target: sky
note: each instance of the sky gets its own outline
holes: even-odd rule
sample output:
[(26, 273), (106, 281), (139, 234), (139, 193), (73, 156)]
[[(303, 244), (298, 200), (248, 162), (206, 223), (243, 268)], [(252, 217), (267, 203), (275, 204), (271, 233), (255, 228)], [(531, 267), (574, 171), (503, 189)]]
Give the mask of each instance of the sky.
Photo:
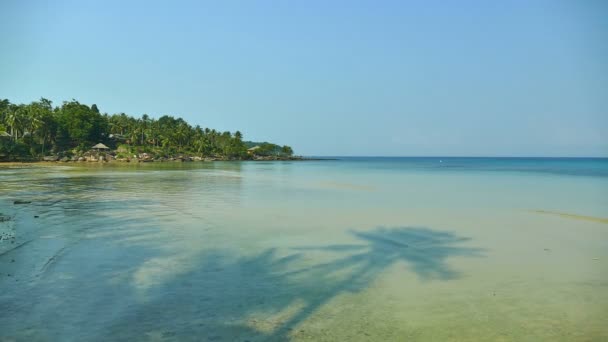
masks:
[(352, 1), (98, 1), (76, 0), (35, 1), (1, 0), (0, 5), (0, 97), (25, 104), (45, 96), (57, 105), (72, 98), (89, 105), (95, 103), (102, 112), (158, 117), (165, 114), (180, 116), (191, 123), (220, 130), (243, 131), (246, 140), (265, 141), (291, 145), (298, 155), (428, 156), (608, 156), (608, 1), (566, 1)]

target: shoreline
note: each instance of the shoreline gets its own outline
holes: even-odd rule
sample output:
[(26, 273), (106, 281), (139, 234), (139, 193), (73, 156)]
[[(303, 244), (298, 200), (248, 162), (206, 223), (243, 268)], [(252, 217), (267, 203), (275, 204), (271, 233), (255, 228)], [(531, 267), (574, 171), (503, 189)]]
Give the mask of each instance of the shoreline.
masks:
[(104, 162), (96, 161), (25, 161), (21, 162), (17, 161), (0, 162), (0, 166), (38, 166), (42, 165), (47, 166), (78, 165), (95, 165), (118, 164), (123, 165), (146, 164), (164, 164), (173, 163), (177, 164), (188, 163), (202, 163), (225, 162), (274, 162), (279, 161), (283, 162), (327, 161), (333, 161), (340, 160), (337, 158), (299, 158), (297, 159), (280, 159), (258, 160), (225, 160), (219, 159), (215, 160), (185, 161), (175, 160), (153, 161), (133, 161), (129, 162), (125, 161), (102, 161)]

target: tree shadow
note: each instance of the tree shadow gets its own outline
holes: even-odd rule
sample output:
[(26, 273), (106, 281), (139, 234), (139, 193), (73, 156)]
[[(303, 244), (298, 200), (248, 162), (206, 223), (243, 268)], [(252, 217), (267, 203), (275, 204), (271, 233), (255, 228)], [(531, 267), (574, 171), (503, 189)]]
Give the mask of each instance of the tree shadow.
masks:
[[(452, 233), (424, 228), (401, 227), (387, 228), (381, 227), (370, 231), (350, 231), (351, 235), (362, 242), (357, 244), (294, 248), (295, 252), (287, 255), (276, 249), (268, 249), (257, 255), (235, 258), (228, 253), (214, 252), (200, 257), (202, 262), (193, 269), (146, 293), (146, 305), (129, 317), (124, 317), (109, 329), (109, 338), (137, 339), (153, 331), (157, 334), (173, 336), (176, 340), (271, 341), (285, 341), (299, 333), (300, 325), (333, 299), (343, 294), (363, 291), (386, 270), (397, 262), (405, 262), (413, 273), (425, 281), (438, 280), (445, 281), (458, 278), (461, 274), (447, 265), (447, 259), (453, 257), (482, 257), (482, 249), (461, 246), (471, 240)], [(308, 254), (317, 252), (336, 254), (332, 260), (322, 263), (309, 263)]]
[[(452, 233), (424, 228), (401, 227), (387, 228), (380, 227), (369, 231), (352, 230), (348, 233), (359, 243), (301, 247), (292, 249), (268, 249), (253, 254), (227, 248), (208, 249), (169, 266), (180, 269), (168, 278), (139, 288), (133, 278), (149, 258), (170, 258), (175, 256), (152, 241), (130, 246), (126, 251), (122, 245), (108, 242), (104, 250), (108, 256), (92, 255), (86, 244), (56, 265), (54, 272), (61, 274), (79, 265), (90, 265), (76, 279), (42, 281), (30, 295), (36, 306), (26, 310), (28, 298), (19, 304), (20, 309), (11, 308), (11, 331), (19, 337), (18, 329), (36, 329), (38, 334), (30, 332), (22, 336), (35, 340), (40, 336), (49, 339), (113, 340), (246, 341), (285, 341), (298, 336), (302, 323), (335, 298), (345, 293), (354, 293), (365, 290), (385, 271), (397, 262), (405, 262), (415, 275), (426, 281), (438, 280), (446, 281), (460, 277), (460, 273), (450, 267), (446, 260), (452, 257), (480, 257), (481, 249), (462, 246), (471, 240)], [(91, 265), (100, 259), (106, 260), (99, 265)]]
[(344, 254), (348, 255), (328, 263), (317, 265), (308, 271), (313, 271), (323, 274), (329, 274), (345, 268), (356, 268), (361, 270), (361, 277), (367, 283), (366, 274), (374, 275), (378, 271), (383, 270), (397, 262), (405, 262), (410, 266), (410, 270), (424, 280), (438, 279), (445, 280), (459, 278), (459, 273), (448, 266), (446, 262), (447, 258), (457, 256), (481, 256), (482, 249), (478, 248), (465, 247), (461, 245), (472, 239), (465, 237), (461, 237), (451, 232), (434, 230), (423, 227), (395, 227), (391, 228), (379, 227), (371, 231), (359, 231), (351, 230), (350, 234), (363, 243), (357, 244), (345, 244), (316, 247), (307, 247), (295, 248), (300, 251), (324, 251)]
[(365, 290), (383, 272), (396, 263), (401, 262), (407, 263), (411, 271), (424, 280), (449, 280), (458, 278), (461, 274), (450, 267), (446, 262), (448, 258), (456, 256), (477, 257), (482, 256), (482, 249), (461, 246), (471, 238), (460, 237), (453, 232), (439, 231), (421, 227), (395, 227), (391, 228), (379, 227), (371, 231), (361, 231), (351, 230), (350, 234), (363, 242), (359, 244), (344, 244), (315, 247), (307, 247), (295, 248), (300, 251), (322, 251), (348, 255), (338, 257), (330, 262), (314, 265), (308, 268), (290, 272), (286, 276), (314, 279), (314, 283), (328, 288), (327, 295), (313, 299), (295, 316), (274, 333), (278, 341), (282, 337), (287, 337), (287, 333), (296, 326), (303, 322), (326, 303), (343, 292), (355, 292)]

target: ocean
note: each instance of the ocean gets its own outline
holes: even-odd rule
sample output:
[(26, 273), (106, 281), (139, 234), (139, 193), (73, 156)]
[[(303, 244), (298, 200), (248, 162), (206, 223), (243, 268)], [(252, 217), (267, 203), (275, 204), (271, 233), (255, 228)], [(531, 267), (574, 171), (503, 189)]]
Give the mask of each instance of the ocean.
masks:
[(0, 340), (49, 341), (175, 341), (573, 341), (608, 340), (608, 159), (576, 158), (337, 157), (333, 160), (258, 162), (195, 162), (189, 163), (0, 165), (0, 260)]

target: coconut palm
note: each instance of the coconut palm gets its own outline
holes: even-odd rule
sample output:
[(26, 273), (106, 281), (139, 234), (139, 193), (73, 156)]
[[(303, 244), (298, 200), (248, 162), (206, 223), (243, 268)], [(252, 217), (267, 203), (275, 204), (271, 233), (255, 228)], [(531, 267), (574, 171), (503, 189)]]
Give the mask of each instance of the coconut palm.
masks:
[(19, 131), (23, 130), (23, 105), (18, 106), (16, 105), (9, 105), (6, 115), (6, 121), (10, 128), (10, 134), (14, 141), (19, 138)]

